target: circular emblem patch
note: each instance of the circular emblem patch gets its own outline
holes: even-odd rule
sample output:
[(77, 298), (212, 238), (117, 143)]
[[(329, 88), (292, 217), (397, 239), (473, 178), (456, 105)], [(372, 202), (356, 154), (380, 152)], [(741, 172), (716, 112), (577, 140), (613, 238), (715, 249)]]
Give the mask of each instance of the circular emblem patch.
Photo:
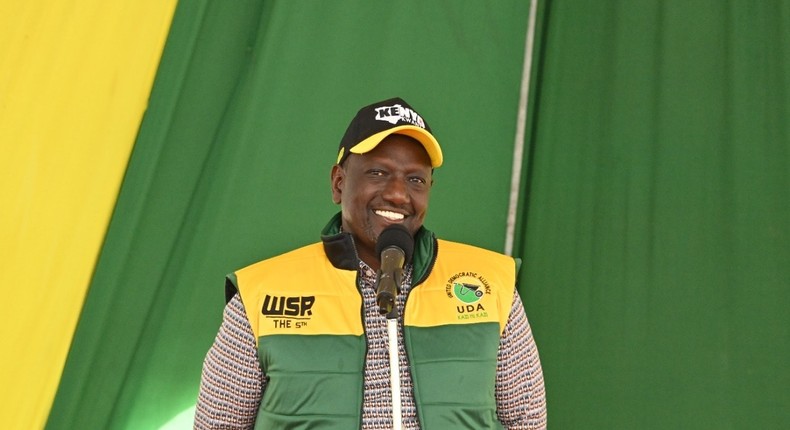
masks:
[(487, 294), (491, 294), (490, 286), (486, 279), (474, 272), (462, 272), (454, 275), (447, 281), (445, 290), (448, 298), (455, 298), (463, 304), (473, 304), (478, 302)]
[(454, 283), (453, 288), (453, 294), (457, 299), (466, 304), (472, 304), (478, 301), (482, 298), (484, 293), (481, 289), (481, 286), (469, 283)]

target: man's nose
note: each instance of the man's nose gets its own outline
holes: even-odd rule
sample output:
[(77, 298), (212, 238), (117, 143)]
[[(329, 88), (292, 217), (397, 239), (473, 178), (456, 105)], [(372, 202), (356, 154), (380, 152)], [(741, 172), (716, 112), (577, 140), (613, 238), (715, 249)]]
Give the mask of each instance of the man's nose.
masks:
[(409, 194), (405, 178), (394, 176), (388, 180), (383, 191), (382, 196), (385, 200), (395, 205), (407, 204), (409, 200)]

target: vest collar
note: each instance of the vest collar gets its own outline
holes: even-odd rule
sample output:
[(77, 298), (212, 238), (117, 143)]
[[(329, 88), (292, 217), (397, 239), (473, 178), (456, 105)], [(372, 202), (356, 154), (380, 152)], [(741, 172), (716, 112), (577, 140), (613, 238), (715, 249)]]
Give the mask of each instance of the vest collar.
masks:
[[(359, 259), (351, 233), (341, 231), (342, 220), (340, 212), (333, 216), (322, 231), (321, 236), (325, 253), (334, 267), (345, 270), (359, 270)], [(422, 226), (415, 235), (415, 246), (412, 261), (414, 266), (413, 277), (413, 285), (420, 283), (428, 274), (431, 270), (436, 257), (437, 247), (437, 242), (433, 233)]]

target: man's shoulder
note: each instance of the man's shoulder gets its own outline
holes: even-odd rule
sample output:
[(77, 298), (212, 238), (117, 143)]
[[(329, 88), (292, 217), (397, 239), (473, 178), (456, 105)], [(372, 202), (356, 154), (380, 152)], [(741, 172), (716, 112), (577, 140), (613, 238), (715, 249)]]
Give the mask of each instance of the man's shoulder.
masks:
[(257, 262), (242, 268), (236, 271), (236, 274), (250, 271), (265, 270), (269, 268), (283, 265), (287, 266), (304, 264), (306, 260), (318, 258), (326, 258), (323, 249), (322, 243), (318, 242), (303, 246)]
[(511, 259), (513, 258), (504, 254), (481, 247), (461, 242), (451, 241), (452, 240), (437, 239), (440, 254), (441, 253), (446, 253), (470, 255), (478, 255), (493, 258), (504, 258)]
[(521, 263), (520, 259), (474, 245), (446, 240), (438, 240), (438, 257), (445, 262), (451, 261), (459, 265), (469, 267), (495, 267), (508, 272), (515, 270), (516, 274), (519, 271)]

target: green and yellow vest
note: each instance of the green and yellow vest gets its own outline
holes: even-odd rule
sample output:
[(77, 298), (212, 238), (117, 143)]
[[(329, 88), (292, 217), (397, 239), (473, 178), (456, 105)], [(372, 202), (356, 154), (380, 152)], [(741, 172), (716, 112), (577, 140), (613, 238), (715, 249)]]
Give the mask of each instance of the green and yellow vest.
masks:
[[(238, 289), (257, 340), (261, 367), (268, 380), (256, 422), (256, 429), (355, 429), (361, 426), (364, 366), (366, 344), (363, 323), (362, 297), (357, 285), (358, 264), (350, 234), (324, 235), (322, 243), (316, 243), (249, 266), (229, 277), (229, 294)], [(414, 395), (421, 427), (426, 430), (439, 430), (460, 428), (503, 429), (497, 418), (494, 394), (498, 346), (511, 307), (517, 266), (513, 258), (472, 246), (436, 239), (424, 228), (418, 234), (414, 259), (413, 286), (408, 295), (404, 311), (404, 340), (414, 386)]]

